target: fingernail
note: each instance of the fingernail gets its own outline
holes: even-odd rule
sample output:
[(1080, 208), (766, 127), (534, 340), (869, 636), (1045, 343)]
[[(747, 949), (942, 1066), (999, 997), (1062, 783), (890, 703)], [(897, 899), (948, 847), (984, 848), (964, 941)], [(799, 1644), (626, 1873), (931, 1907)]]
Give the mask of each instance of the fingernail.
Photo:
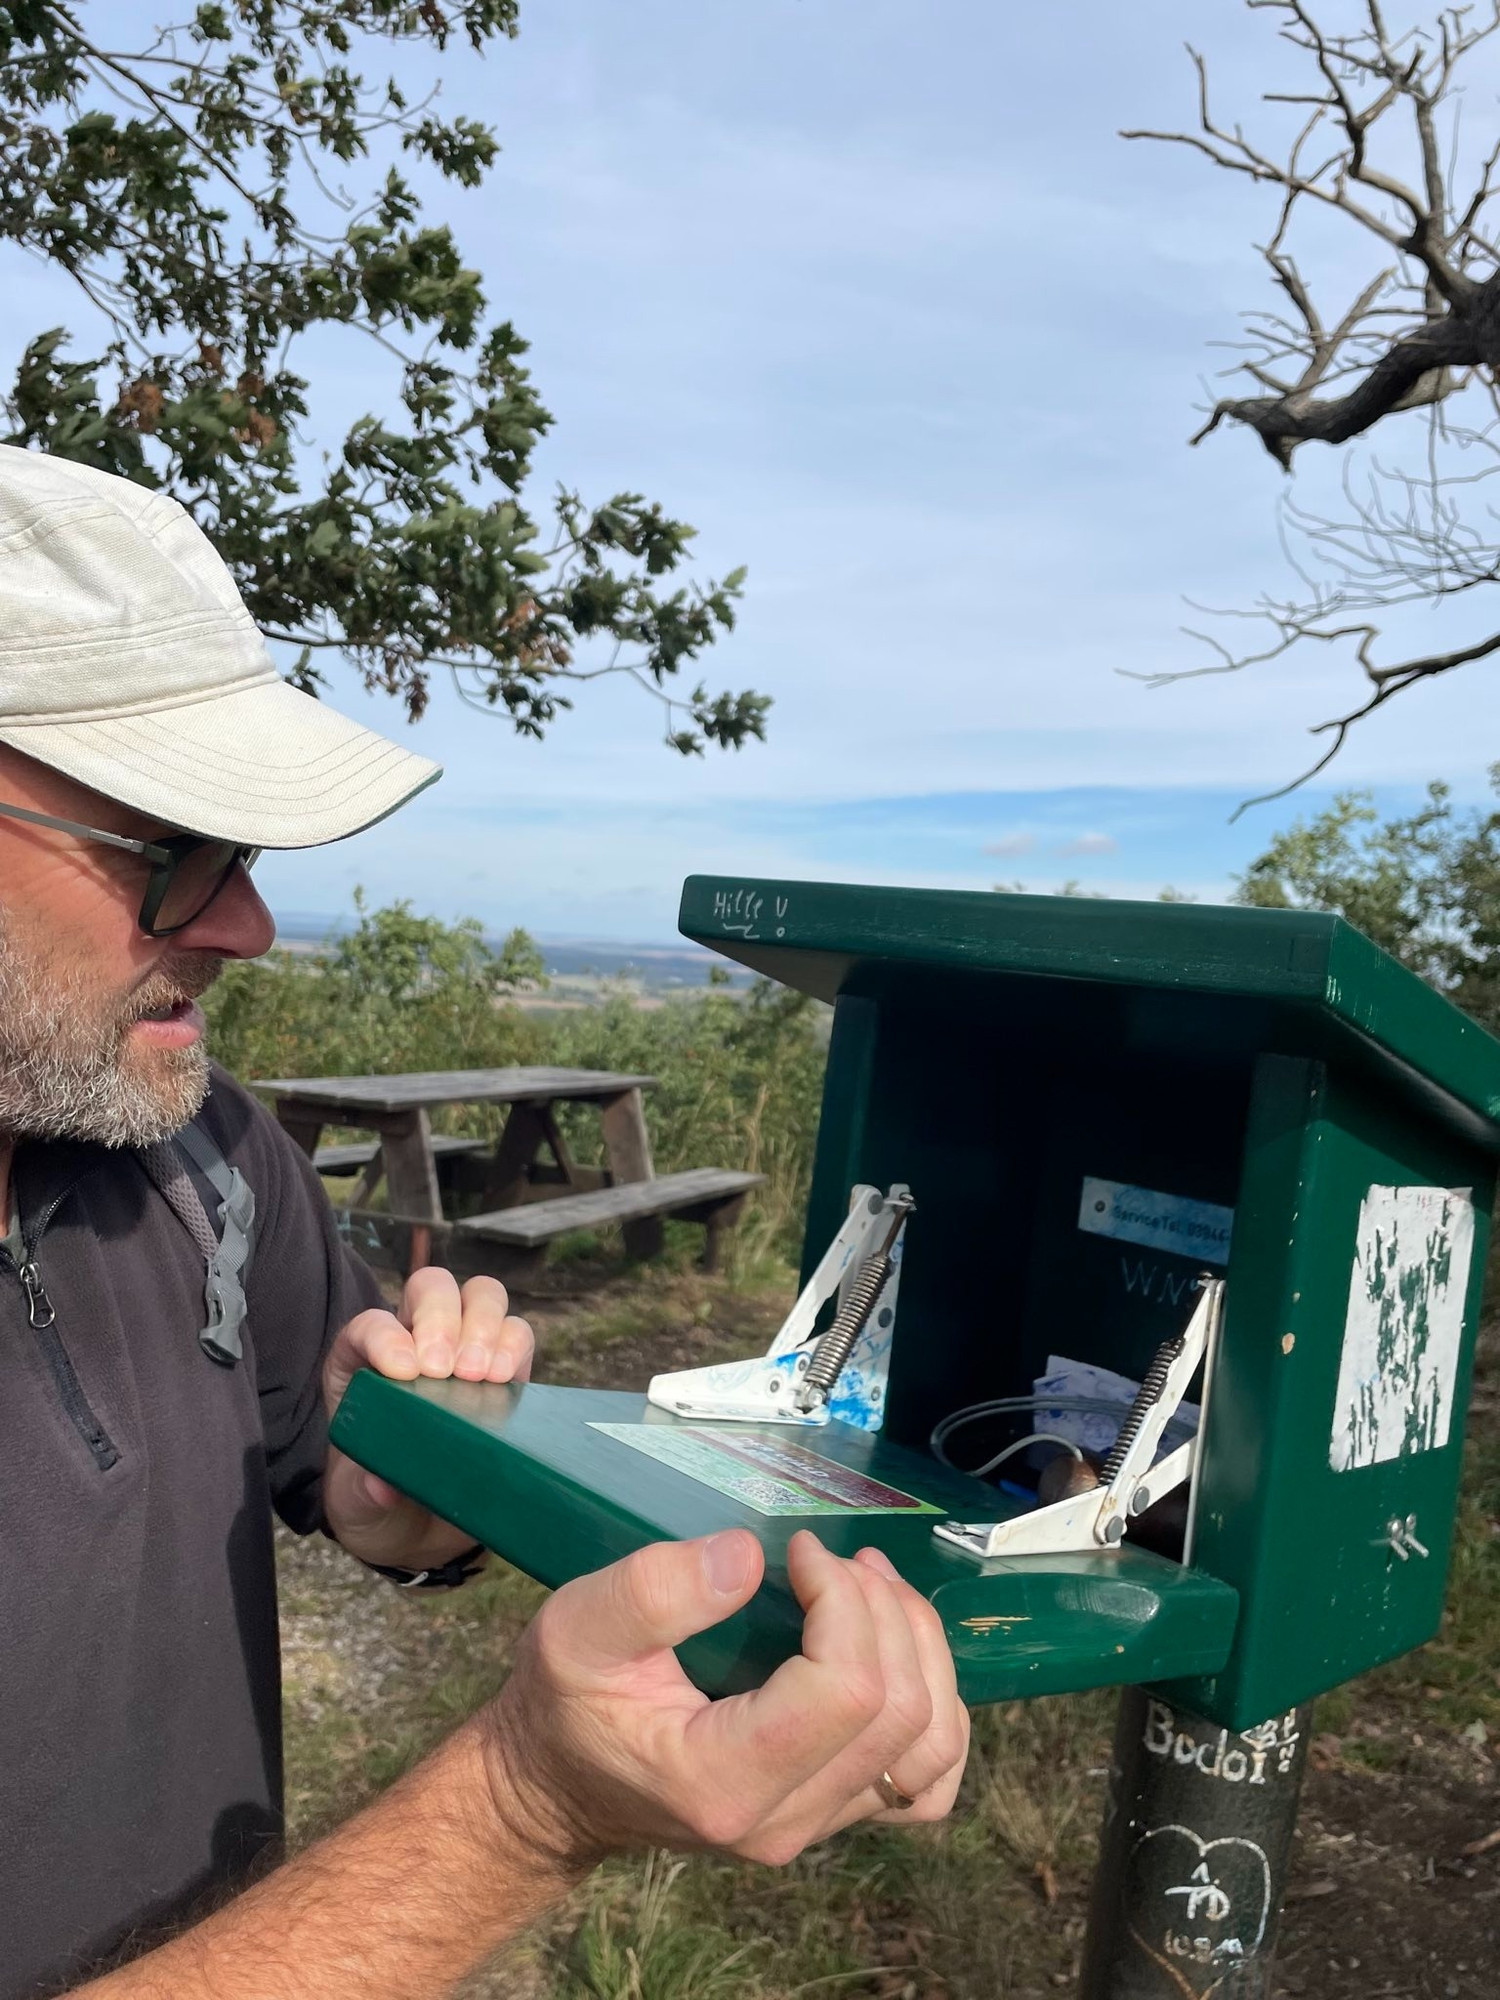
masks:
[(459, 1352), (455, 1365), (457, 1371), (461, 1372), (472, 1371), (479, 1374), (487, 1374), (490, 1363), (490, 1358), (486, 1350), (478, 1344), (471, 1344), (463, 1347)]
[(900, 1574), (882, 1550), (872, 1546), (867, 1546), (859, 1552), (862, 1560), (869, 1566), (888, 1579), (894, 1581), (901, 1581)]
[(453, 1364), (452, 1350), (443, 1343), (431, 1343), (418, 1351), (418, 1360), (423, 1371), (429, 1375), (446, 1376), (451, 1372)]
[(742, 1591), (748, 1578), (754, 1545), (746, 1534), (736, 1529), (713, 1535), (703, 1547), (703, 1566), (711, 1587), (720, 1594), (737, 1595)]

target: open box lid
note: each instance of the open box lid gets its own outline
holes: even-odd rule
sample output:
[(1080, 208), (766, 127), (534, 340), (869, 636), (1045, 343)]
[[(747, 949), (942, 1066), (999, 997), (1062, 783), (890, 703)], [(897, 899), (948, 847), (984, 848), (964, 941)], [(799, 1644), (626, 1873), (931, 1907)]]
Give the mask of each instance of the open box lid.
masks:
[(1449, 1117), (1492, 1150), (1500, 1150), (1500, 1042), (1340, 917), (1293, 910), (695, 876), (685, 882), (679, 920), (683, 934), (769, 977), (828, 1002), (879, 979), (922, 971), (967, 981), (976, 975), (1008, 975), (1031, 982), (1064, 981), (1210, 998), (1266, 1022), (1266, 1040), (1284, 1040), (1288, 1026), (1307, 1050), (1363, 1061), (1444, 1100)]
[(876, 1435), (836, 1424), (812, 1433), (755, 1425), (701, 1427), (647, 1406), (640, 1394), (530, 1384), (512, 1388), (442, 1379), (400, 1383), (366, 1371), (356, 1374), (331, 1427), (333, 1444), (541, 1582), (557, 1586), (654, 1542), (749, 1527), (766, 1550), (765, 1582), (745, 1610), (677, 1649), (694, 1683), (715, 1696), (753, 1688), (800, 1649), (802, 1618), (786, 1579), (786, 1549), (793, 1533), (806, 1526), (839, 1555), (878, 1545), (939, 1611), (953, 1651), (963, 1699), (976, 1703), (1212, 1672), (1228, 1658), (1240, 1603), (1234, 1588), (1130, 1544), (1110, 1553), (974, 1562), (936, 1542), (931, 1526), (946, 1516), (988, 1520), (1005, 1501), (996, 1489)]

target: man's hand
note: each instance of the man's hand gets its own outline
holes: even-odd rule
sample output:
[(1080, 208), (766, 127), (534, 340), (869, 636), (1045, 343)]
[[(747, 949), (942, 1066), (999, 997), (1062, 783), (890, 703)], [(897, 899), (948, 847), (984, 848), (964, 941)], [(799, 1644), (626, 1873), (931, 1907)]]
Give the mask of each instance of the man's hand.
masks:
[[(686, 1682), (670, 1647), (741, 1609), (761, 1581), (762, 1553), (752, 1534), (736, 1528), (703, 1541), (655, 1546), (557, 1591), (524, 1637), (515, 1671), (499, 1697), (359, 1815), (170, 1943), (78, 1992), (77, 2000), (397, 2000), (435, 2000), (559, 1899), (604, 1852), (650, 1845), (713, 1846), (756, 1860), (783, 1864), (809, 1843), (857, 1820), (933, 1821), (950, 1809), (967, 1751), (968, 1720), (955, 1694), (953, 1665), (936, 1615), (875, 1550), (845, 1561), (803, 1532), (790, 1545), (790, 1578), (806, 1614), (802, 1652), (755, 1693), (711, 1703)], [(878, 1789), (883, 1777), (915, 1799), (909, 1810), (892, 1811)]]
[[(511, 1314), (506, 1287), (490, 1277), (474, 1277), (461, 1288), (448, 1271), (427, 1267), (407, 1280), (399, 1315), (373, 1309), (357, 1316), (339, 1333), (323, 1364), (323, 1396), (330, 1419), (355, 1373), (364, 1366), (396, 1380), (456, 1377), (467, 1381), (524, 1382), (529, 1376), (535, 1339), (526, 1321)], [(330, 1529), (345, 1548), (364, 1561), (418, 1570), (443, 1564), (472, 1544), (472, 1538), (434, 1515), (331, 1447), (324, 1481), (324, 1507)]]
[[(695, 1542), (658, 1544), (555, 1592), (524, 1636), (513, 1675), (485, 1717), (495, 1807), (522, 1849), (548, 1854), (562, 1873), (582, 1871), (610, 1851), (653, 1845), (720, 1848), (759, 1861), (784, 1864), (810, 1843), (860, 1819), (908, 1823), (941, 1818), (952, 1805), (967, 1754), (969, 1717), (958, 1699), (952, 1657), (936, 1613), (876, 1549), (839, 1559), (804, 1530), (789, 1545), (789, 1578), (805, 1613), (803, 1650), (753, 1693), (712, 1702), (690, 1685), (671, 1648), (747, 1604), (763, 1576), (763, 1552), (749, 1531), (735, 1529)], [(878, 1787), (883, 1777), (916, 1803), (893, 1811)]]

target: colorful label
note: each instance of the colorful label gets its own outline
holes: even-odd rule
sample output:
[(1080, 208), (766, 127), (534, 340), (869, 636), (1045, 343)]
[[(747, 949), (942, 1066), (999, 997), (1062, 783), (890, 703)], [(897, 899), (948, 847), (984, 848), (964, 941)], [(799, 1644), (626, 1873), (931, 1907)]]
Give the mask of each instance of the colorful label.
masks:
[(653, 1458), (722, 1495), (765, 1516), (810, 1516), (849, 1513), (939, 1513), (943, 1510), (788, 1441), (718, 1427), (595, 1422), (589, 1427)]
[(1230, 1207), (1086, 1176), (1082, 1185), (1078, 1223), (1080, 1230), (1220, 1266), (1228, 1264), (1234, 1212)]

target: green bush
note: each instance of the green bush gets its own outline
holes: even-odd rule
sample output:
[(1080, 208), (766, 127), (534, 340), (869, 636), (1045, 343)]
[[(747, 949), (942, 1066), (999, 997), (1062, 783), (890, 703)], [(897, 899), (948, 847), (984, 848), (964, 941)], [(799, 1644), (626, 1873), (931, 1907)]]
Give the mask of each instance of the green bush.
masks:
[(524, 985), (542, 982), (542, 961), (526, 932), (514, 931), (497, 951), (486, 943), (479, 924), (469, 919), (452, 926), (414, 914), (406, 901), (371, 912), (356, 891), (356, 927), (322, 952), (296, 955), (280, 949), (257, 961), (231, 964), (205, 1001), (215, 1056), (241, 1078), (341, 1075), (500, 1066), (545, 1060), (535, 1026), (508, 998)]
[[(648, 1073), (658, 1081), (647, 1102), (654, 1160), (659, 1173), (697, 1166), (740, 1168), (768, 1176), (739, 1233), (739, 1253), (753, 1261), (767, 1254), (795, 1258), (805, 1214), (822, 1088), (826, 1043), (818, 1008), (806, 997), (762, 979), (744, 994), (717, 982), (703, 992), (645, 1006), (623, 991), (548, 1024), (549, 1059), (565, 1065)], [(597, 1121), (587, 1122), (575, 1112), (571, 1134), (583, 1157), (597, 1159)]]

